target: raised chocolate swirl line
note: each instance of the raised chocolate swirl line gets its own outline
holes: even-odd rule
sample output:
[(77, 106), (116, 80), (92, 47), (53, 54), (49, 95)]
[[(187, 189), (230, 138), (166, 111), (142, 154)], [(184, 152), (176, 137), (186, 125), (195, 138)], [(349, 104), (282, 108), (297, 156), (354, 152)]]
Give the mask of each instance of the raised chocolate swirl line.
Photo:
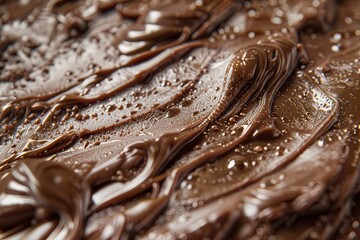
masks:
[[(0, 120), (2, 120), (10, 114), (13, 115), (26, 108), (37, 110), (37, 108), (49, 110), (43, 122), (44, 123), (48, 121), (48, 119), (52, 117), (54, 113), (65, 106), (79, 104), (87, 105), (99, 101), (106, 99), (122, 91), (131, 86), (144, 80), (157, 69), (162, 67), (168, 63), (170, 59), (181, 56), (191, 49), (207, 45), (207, 43), (202, 41), (196, 41), (183, 44), (166, 50), (154, 58), (144, 62), (136, 67), (137, 71), (129, 77), (126, 81), (119, 83), (119, 85), (103, 93), (91, 96), (80, 96), (78, 89), (64, 89), (56, 93), (60, 96), (49, 102), (41, 102), (56, 96), (53, 94), (47, 95), (40, 97), (35, 97), (36, 101), (34, 102), (32, 97), (27, 97), (14, 100), (2, 107), (0, 115)], [(111, 69), (105, 69), (93, 75), (83, 79), (85, 84), (90, 84), (100, 82), (112, 73), (116, 71), (119, 68), (115, 68)], [(95, 76), (95, 80), (91, 80), (94, 78)]]
[[(213, 1), (205, 2), (203, 6), (197, 6), (193, 0), (187, 2), (191, 11), (184, 11), (179, 16), (177, 4), (184, 5), (185, 3), (168, 3), (158, 9), (155, 7), (151, 9), (143, 16), (139, 20), (135, 25), (131, 26), (127, 32), (124, 40), (120, 44), (120, 51), (124, 48), (122, 45), (128, 41), (136, 46), (140, 43), (148, 41), (154, 37), (157, 41), (162, 40), (166, 43), (170, 32), (180, 33), (179, 39), (176, 41), (141, 53), (123, 61), (120, 67), (109, 69), (105, 69), (93, 75), (86, 77), (80, 78), (78, 82), (89, 82), (86, 80), (96, 76), (94, 82), (100, 82), (109, 74), (122, 67), (143, 62), (150, 58), (165, 51), (165, 56), (159, 56), (158, 58), (167, 61), (175, 56), (180, 56), (189, 49), (210, 44), (205, 41), (201, 41), (180, 45), (190, 39), (197, 39), (213, 29), (223, 20), (230, 16), (234, 9), (235, 2), (231, 0), (227, 1)], [(23, 109), (34, 110), (47, 110), (57, 103), (72, 104), (78, 103), (89, 104), (108, 97), (130, 85), (143, 79), (149, 74), (151, 66), (147, 66), (145, 70), (135, 77), (135, 79), (119, 86), (112, 90), (97, 96), (89, 97), (80, 96), (76, 91), (70, 91), (74, 86), (59, 90), (52, 94), (47, 94), (43, 96), (32, 96), (18, 99), (11, 101), (1, 108), (0, 121), (10, 114), (13, 115)], [(47, 102), (42, 102), (61, 94), (64, 96), (58, 97), (55, 101)], [(221, 12), (216, 14), (211, 13), (214, 8)], [(135, 30), (140, 26), (144, 25), (146, 29)], [(110, 5), (115, 4), (111, 0)], [(160, 11), (160, 16), (156, 17)], [(58, 2), (55, 1), (51, 6)], [(171, 23), (176, 25), (172, 27)], [(50, 113), (56, 110), (52, 109)], [(172, 51), (166, 50), (171, 48)], [(123, 50), (123, 54), (127, 54)], [(143, 47), (139, 50), (144, 50)], [(100, 5), (106, 3), (99, 3)], [(165, 36), (165, 39), (161, 38)]]
[[(292, 38), (297, 38), (289, 34), (278, 34), (276, 33), (264, 41), (260, 41), (258, 45), (253, 45), (239, 51), (231, 64), (228, 68), (229, 75), (226, 77), (231, 77), (237, 79), (241, 78), (248, 79), (241, 84), (247, 84), (241, 94), (231, 108), (222, 118), (226, 119), (235, 114), (238, 114), (244, 104), (248, 101), (253, 102), (261, 93), (269, 80), (270, 87), (278, 82), (271, 79), (278, 79), (281, 83), (287, 79), (283, 76), (289, 76), (299, 60), (303, 63), (307, 61), (307, 57), (301, 44), (296, 44)], [(243, 69), (239, 76), (237, 73), (239, 69)], [(282, 85), (280, 83), (276, 90)], [(271, 105), (272, 101), (267, 103)]]
[(43, 111), (48, 110), (58, 101), (50, 99), (61, 99), (61, 95), (66, 96), (70, 90), (70, 92), (79, 93), (84, 88), (89, 88), (99, 82), (100, 82), (116, 69), (111, 69), (107, 70), (100, 71), (93, 75), (85, 77), (78, 78), (77, 83), (68, 86), (52, 92), (43, 94), (42, 95), (22, 97), (11, 101), (2, 106), (0, 114), (0, 120), (5, 120), (5, 118), (11, 119), (13, 116), (18, 115), (24, 110), (28, 116), (32, 112)]
[[(264, 115), (270, 116), (272, 101), (275, 94), (296, 66), (299, 60), (305, 60), (306, 56), (300, 44), (298, 44), (292, 39), (295, 37), (289, 34), (275, 33), (267, 38), (263, 41), (259, 41), (257, 44), (248, 46), (237, 52), (227, 68), (224, 81), (224, 90), (218, 108), (212, 114), (217, 116), (223, 113), (236, 97), (240, 97), (240, 101), (234, 103), (231, 107), (232, 111), (225, 113), (231, 116), (238, 113), (247, 102), (251, 102), (258, 98), (263, 91), (267, 87), (265, 92), (266, 106), (263, 106)], [(216, 119), (211, 114), (209, 119)]]
[[(166, 134), (157, 139), (149, 139), (142, 142), (137, 142), (126, 147), (120, 156), (109, 160), (94, 168), (92, 172), (89, 173), (89, 182), (99, 181), (98, 176), (103, 176), (102, 172), (114, 172), (121, 169), (123, 162), (129, 162), (133, 159), (132, 152), (142, 153), (141, 157), (136, 157), (146, 163), (146, 166), (139, 175), (129, 182), (121, 189), (114, 191), (110, 195), (98, 198), (96, 193), (93, 199), (95, 203), (93, 210), (97, 211), (109, 206), (115, 202), (121, 201), (136, 194), (145, 190), (140, 186), (151, 177), (155, 176), (161, 168), (163, 168), (170, 161), (172, 156), (176, 153), (187, 143), (193, 139), (198, 135), (228, 107), (227, 103), (221, 99), (226, 97), (226, 93), (219, 101), (219, 104), (215, 107), (209, 115), (203, 118), (184, 129)], [(228, 93), (232, 89), (227, 86), (232, 84), (225, 79), (224, 84), (224, 91)], [(108, 182), (111, 177), (110, 176), (106, 176)], [(104, 181), (103, 178), (100, 182)], [(149, 146), (146, 148), (143, 146)]]
[[(302, 107), (309, 104), (309, 110), (299, 110), (311, 115), (314, 114), (313, 118), (317, 120), (311, 124), (316, 124), (317, 128), (313, 130), (313, 127), (307, 126), (306, 128), (297, 126), (290, 131), (309, 134), (304, 136), (293, 142), (285, 140), (282, 146), (287, 149), (287, 153), (281, 154), (271, 161), (265, 160), (257, 162), (255, 166), (245, 172), (243, 177), (226, 188), (209, 195), (204, 195), (197, 198), (191, 198), (191, 201), (186, 201), (181, 204), (186, 205), (190, 205), (194, 202), (199, 202), (206, 203), (220, 197), (239, 190), (259, 180), (268, 174), (275, 171), (286, 164), (292, 161), (312, 144), (316, 138), (320, 137), (324, 133), (338, 120), (339, 104), (335, 99), (327, 95), (320, 89), (314, 86), (308, 82), (310, 78), (296, 78), (297, 84), (291, 83), (292, 88), (297, 89), (296, 85), (303, 86), (308, 86), (311, 92), (306, 99), (299, 101), (295, 101), (297, 105)], [(188, 155), (183, 156), (184, 159), (191, 158), (194, 156), (200, 155), (196, 161), (204, 161), (207, 155), (214, 156), (214, 152), (235, 143), (241, 144), (248, 139), (267, 139), (274, 137), (286, 139), (287, 134), (271, 136), (274, 132), (278, 130), (270, 118), (264, 118), (261, 113), (262, 109), (256, 106), (252, 112), (246, 112), (245, 119), (241, 119), (236, 125), (241, 126), (249, 126), (243, 130), (239, 136), (218, 138), (216, 142), (229, 142), (226, 144), (222, 144), (220, 148), (214, 145), (203, 151), (197, 152), (195, 151)], [(269, 151), (266, 153), (262, 152), (257, 154), (259, 159), (265, 159), (272, 158), (273, 154)], [(236, 158), (245, 159), (250, 157), (244, 153), (242, 154), (235, 154)], [(279, 111), (285, 114), (279, 116), (287, 116), (286, 111)], [(301, 88), (294, 91), (305, 91)], [(186, 166), (185, 164), (177, 169), (178, 170)], [(275, 106), (279, 106), (279, 100)], [(284, 102), (293, 101), (290, 99)], [(258, 112), (258, 116), (253, 112)], [(189, 161), (189, 165), (194, 164)], [(300, 120), (293, 119), (295, 122)], [(184, 174), (190, 173), (186, 171)], [(222, 124), (221, 122), (216, 124)]]
[(78, 239), (82, 237), (84, 225), (84, 218), (88, 204), (90, 195), (89, 186), (77, 175), (70, 169), (64, 165), (40, 159), (25, 159), (20, 161), (9, 171), (2, 175), (0, 187), (0, 228), (2, 230), (15, 228), (20, 225), (30, 225), (59, 218), (57, 225), (47, 236), (43, 236), (40, 238), (57, 239)]
[(152, 7), (158, 5), (160, 1), (158, 0), (132, 0), (134, 1), (129, 1), (123, 2), (117, 5), (117, 10), (121, 15), (121, 16), (132, 19), (137, 19), (144, 14)]
[[(125, 55), (136, 55), (133, 59), (149, 57), (154, 55), (168, 48), (182, 43), (190, 39), (197, 39), (212, 31), (219, 23), (229, 17), (231, 13), (235, 10), (236, 2), (231, 0), (221, 1), (204, 1), (199, 5), (194, 0), (186, 0), (188, 1), (168, 2), (152, 8), (138, 19), (137, 23), (130, 27), (124, 37), (120, 42), (118, 46), (119, 50)], [(213, 12), (216, 8), (216, 14)], [(134, 60), (130, 60), (132, 63)]]
[[(120, 92), (133, 85), (144, 80), (153, 72), (160, 67), (166, 65), (171, 57), (182, 55), (191, 49), (196, 47), (203, 46), (203, 42), (197, 41), (199, 42), (191, 42), (166, 50), (153, 59), (138, 66), (138, 70), (127, 79), (114, 88), (100, 94), (87, 96), (80, 96), (77, 94), (67, 94), (60, 97), (52, 103), (44, 102), (40, 102), (34, 103), (38, 106), (46, 106), (46, 108), (52, 106), (43, 119), (41, 125), (38, 126), (35, 132), (47, 126), (48, 123), (57, 111), (62, 110), (65, 106), (77, 104), (86, 105), (109, 98), (115, 94)], [(80, 136), (84, 136), (90, 134), (86, 129), (77, 133), (73, 132), (59, 137), (49, 143), (53, 147), (59, 150), (63, 149), (72, 143)], [(40, 157), (43, 153), (42, 149), (47, 151), (48, 147), (44, 146), (29, 152), (22, 152), (14, 154), (2, 160), (2, 164), (6, 164), (16, 159), (23, 157), (32, 157), (35, 152)], [(0, 119), (10, 112), (13, 114), (19, 109), (19, 103), (21, 99), (10, 102), (4, 106), (3, 111), (0, 115)], [(110, 69), (112, 70), (103, 71), (101, 76), (97, 76), (103, 80), (115, 69)], [(71, 141), (61, 141), (58, 139), (69, 139), (69, 134), (71, 137)], [(63, 145), (55, 146), (55, 143), (61, 143)], [(26, 107), (27, 103), (22, 107)], [(63, 144), (67, 142), (66, 146)], [(29, 98), (25, 98), (27, 101)]]
[[(265, 117), (263, 115), (269, 116), (272, 100), (278, 89), (288, 76), (297, 63), (300, 57), (302, 56), (296, 43), (282, 35), (275, 34), (257, 45), (250, 46), (241, 51), (242, 55), (235, 57), (230, 63), (224, 79), (223, 93), (213, 111), (197, 126), (192, 129), (188, 129), (177, 133), (172, 133), (157, 139), (153, 139), (129, 145), (119, 157), (103, 164), (97, 168), (89, 175), (89, 179), (97, 179), (103, 171), (112, 172), (118, 170), (122, 170), (121, 165), (128, 161), (131, 164), (140, 160), (146, 162), (146, 166), (139, 175), (129, 182), (124, 184), (122, 188), (114, 191), (109, 195), (105, 194), (109, 191), (104, 190), (104, 194), (98, 193), (94, 194), (93, 199), (95, 203), (92, 211), (98, 211), (115, 203), (140, 193), (146, 189), (140, 187), (161, 169), (163, 164), (168, 162), (181, 146), (193, 139), (206, 128), (209, 124), (220, 116), (229, 106), (234, 99), (241, 91), (246, 84), (250, 84), (255, 89), (254, 92), (261, 86), (261, 91), (265, 88), (269, 93), (264, 94), (264, 100), (260, 106), (260, 117)], [(248, 127), (238, 140), (228, 144), (228, 146), (213, 150), (211, 152), (190, 160), (170, 173), (160, 192), (156, 196), (153, 200), (148, 200), (149, 204), (155, 201), (161, 203), (162, 207), (145, 208), (144, 210), (152, 217), (147, 219), (142, 225), (146, 225), (153, 221), (156, 217), (166, 205), (171, 195), (184, 175), (200, 165), (232, 148), (249, 137), (260, 123), (259, 118), (252, 127)], [(134, 231), (135, 229), (130, 227), (137, 224), (140, 218), (133, 218), (133, 222), (129, 220), (125, 222), (129, 227), (128, 231)], [(258, 55), (261, 58), (260, 65), (254, 64), (246, 64), (255, 62)], [(257, 74), (257, 69), (268, 74)], [(283, 69), (292, 69), (289, 71), (284, 73)], [(255, 77), (257, 80), (253, 85), (252, 82)], [(109, 184), (109, 188), (116, 189)], [(126, 211), (122, 213), (126, 217)], [(251, 50), (248, 55), (247, 49)], [(121, 234), (127, 235), (126, 231)], [(131, 153), (140, 153), (141, 157), (137, 154)], [(144, 144), (148, 147), (144, 149)], [(266, 82), (271, 79), (270, 83)]]
[(0, 172), (9, 167), (12, 162), (23, 159), (28, 158), (44, 157), (53, 154), (57, 153), (62, 150), (70, 146), (80, 137), (85, 135), (90, 132), (86, 130), (78, 132), (71, 131), (54, 139), (49, 141), (45, 141), (45, 143), (41, 146), (31, 150), (27, 149), (33, 140), (29, 139), (27, 143), (23, 148), (21, 152), (12, 154), (8, 157), (4, 159), (0, 162)]
[[(171, 192), (172, 187), (177, 186), (177, 182), (196, 167), (206, 163), (211, 158), (219, 156), (225, 152), (230, 150), (248, 139), (263, 125), (268, 124), (270, 117), (273, 100), (277, 91), (290, 74), (300, 59), (304, 56), (300, 47), (286, 35), (275, 34), (264, 41), (260, 42), (256, 45), (252, 45), (239, 51), (229, 65), (225, 78), (229, 82), (223, 95), (220, 105), (227, 103), (229, 106), (238, 94), (244, 94), (243, 102), (235, 103), (231, 106), (233, 115), (241, 111), (241, 107), (253, 97), (264, 91), (262, 96), (258, 99), (259, 103), (254, 108), (255, 112), (250, 122), (245, 124), (247, 120), (238, 122), (239, 135), (221, 147), (215, 147), (203, 152), (190, 161), (182, 165), (171, 174), (168, 180), (170, 184), (167, 191)], [(244, 88), (248, 83), (251, 88)], [(219, 111), (221, 107), (214, 111)], [(249, 92), (253, 94), (247, 94)]]
[[(199, 127), (200, 128), (196, 128), (180, 133), (171, 133), (164, 135), (157, 139), (151, 139), (140, 142), (137, 142), (126, 146), (118, 158), (106, 162), (93, 170), (89, 175), (89, 181), (92, 182), (101, 180), (96, 176), (101, 176), (109, 179), (113, 172), (117, 170), (127, 171), (134, 168), (141, 163), (145, 161), (145, 166), (139, 175), (125, 184), (122, 188), (105, 195), (103, 194), (93, 194), (93, 200), (95, 205), (92, 207), (92, 211), (98, 211), (115, 203), (136, 195), (146, 190), (142, 186), (147, 181), (165, 167), (172, 158), (185, 144), (202, 132), (203, 128)], [(107, 176), (103, 176), (103, 172), (108, 172)]]
[[(209, 204), (192, 211), (189, 217), (184, 216), (184, 221), (180, 223), (175, 220), (172, 222), (153, 228), (143, 239), (150, 239), (150, 235), (156, 238), (167, 236), (175, 239), (185, 235), (187, 239), (196, 239), (215, 236), (215, 239), (223, 239), (231, 236), (237, 239), (244, 239), (251, 236), (260, 224), (269, 221), (280, 218), (286, 214), (301, 211), (308, 208), (321, 197), (323, 192), (326, 191), (328, 184), (335, 179), (341, 167), (341, 159), (348, 154), (348, 149), (344, 144), (337, 142), (333, 142), (322, 148), (315, 145), (298, 158), (295, 162), (278, 173), (269, 176), (245, 189), (222, 198), (219, 202), (215, 201)], [(291, 177), (295, 173), (305, 180), (309, 178), (313, 180), (312, 184), (305, 181), (299, 181)], [(334, 153), (328, 158), (322, 158), (323, 149)]]

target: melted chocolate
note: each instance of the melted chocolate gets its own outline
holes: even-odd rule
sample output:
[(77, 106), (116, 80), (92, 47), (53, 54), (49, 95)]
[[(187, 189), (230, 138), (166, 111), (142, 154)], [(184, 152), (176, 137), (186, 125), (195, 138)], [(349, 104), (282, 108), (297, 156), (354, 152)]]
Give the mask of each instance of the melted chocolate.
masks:
[(64, 239), (220, 239), (356, 239), (359, 235), (358, 197), (359, 187), (360, 71), (359, 41), (360, 35), (359, 7), (349, 0), (253, 1), (138, 0), (132, 1), (101, 0), (93, 1), (3, 1), (0, 5), (0, 122), (0, 238)]

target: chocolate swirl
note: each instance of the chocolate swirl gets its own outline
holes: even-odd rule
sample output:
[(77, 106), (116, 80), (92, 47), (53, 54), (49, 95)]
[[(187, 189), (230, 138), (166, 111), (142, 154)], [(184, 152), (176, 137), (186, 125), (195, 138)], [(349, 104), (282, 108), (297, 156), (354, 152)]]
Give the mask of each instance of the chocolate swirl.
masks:
[[(237, 95), (240, 100), (231, 108), (234, 109), (225, 115), (230, 116), (239, 113), (243, 105), (248, 101), (254, 101), (259, 96), (266, 86), (270, 87), (277, 85), (277, 87), (271, 92), (270, 97), (271, 98), (286, 79), (298, 63), (299, 60), (306, 62), (306, 55), (302, 48), (301, 44), (298, 45), (294, 40), (295, 37), (289, 34), (283, 34), (275, 33), (257, 44), (246, 47), (237, 52), (236, 55), (229, 65), (225, 77), (229, 83), (226, 99), (232, 101)], [(272, 103), (272, 101), (267, 101), (269, 107)]]
[[(109, 184), (93, 195), (93, 201), (95, 205), (92, 209), (94, 211), (98, 211), (115, 203), (134, 196), (142, 192), (152, 185), (144, 186), (149, 179), (159, 173), (168, 163), (172, 158), (185, 144), (191, 140), (201, 132), (201, 128), (189, 131), (185, 131), (182, 133), (172, 133), (164, 135), (157, 139), (151, 139), (140, 142), (136, 142), (125, 147), (118, 157), (112, 159), (97, 167), (89, 174), (89, 182), (100, 182), (104, 180), (98, 177), (106, 178), (108, 182), (110, 176), (114, 175), (114, 172), (119, 170), (125, 172), (138, 167), (141, 163), (145, 163), (145, 165), (141, 171), (141, 173), (131, 180), (123, 185), (121, 189), (116, 189), (115, 191), (116, 184)], [(110, 194), (108, 189), (114, 189)], [(106, 171), (107, 175), (104, 174)]]
[[(17, 163), (9, 172), (4, 173), (1, 179), (0, 192), (0, 227), (2, 230), (16, 228), (19, 226), (30, 226), (35, 235), (35, 229), (39, 228), (39, 236), (30, 235), (33, 237), (39, 238), (60, 239), (80, 239), (83, 233), (84, 219), (90, 195), (89, 186), (77, 175), (69, 168), (61, 164), (39, 159), (23, 159)], [(54, 221), (57, 223), (51, 229), (51, 231), (41, 231), (41, 226), (48, 222)], [(6, 232), (2, 233), (6, 236)]]
[[(341, 225), (360, 199), (352, 197), (359, 192), (360, 83), (359, 38), (359, 7), (350, 0), (339, 1), (331, 0), (271, 1), (119, 0), (69, 1), (57, 0), (11, 1), (0, 2), (0, 76), (0, 238), (59, 239), (155, 239), (159, 238), (218, 239), (273, 239), (307, 238), (330, 239)], [(338, 238), (354, 239), (359, 232), (358, 213), (353, 215), (338, 234)], [(307, 58), (303, 48), (309, 56), (309, 64), (303, 64)]]
[[(185, 0), (187, 1), (167, 2), (152, 8), (138, 19), (137, 23), (128, 29), (123, 39), (118, 46), (120, 52), (126, 55), (137, 55), (135, 54), (147, 55), (157, 53), (167, 48), (172, 47), (191, 39), (197, 39), (212, 31), (219, 23), (229, 17), (232, 11), (234, 11), (235, 1), (230, 0), (222, 1), (202, 1), (199, 5), (199, 2), (191, 0)], [(217, 13), (214, 12), (215, 8)]]
[[(134, 143), (127, 146), (118, 157), (113, 158), (94, 168), (89, 177), (90, 182), (104, 181), (98, 177), (106, 177), (105, 172), (112, 175), (116, 171), (128, 171), (136, 166), (141, 162), (146, 162), (140, 174), (125, 184), (111, 183), (94, 193), (93, 198), (94, 204), (93, 211), (98, 211), (115, 203), (126, 199), (142, 192), (152, 186), (149, 182), (150, 178), (155, 176), (172, 158), (184, 145), (196, 137), (225, 111), (238, 94), (250, 91), (243, 100), (242, 106), (255, 94), (260, 94), (265, 88), (265, 92), (262, 97), (266, 98), (266, 104), (260, 104), (258, 118), (233, 141), (219, 148), (214, 148), (209, 152), (204, 152), (199, 156), (192, 159), (170, 173), (162, 186), (161, 191), (155, 194), (154, 198), (139, 203), (132, 208), (140, 208), (150, 215), (145, 221), (139, 216), (139, 212), (129, 220), (126, 213), (134, 211), (129, 209), (119, 213), (127, 220), (114, 228), (128, 229), (121, 232), (122, 237), (137, 229), (132, 227), (138, 224), (147, 225), (155, 219), (167, 204), (171, 196), (184, 176), (198, 166), (207, 162), (213, 158), (219, 156), (250, 137), (263, 121), (265, 117), (269, 117), (272, 99), (280, 86), (291, 72), (284, 72), (284, 70), (293, 69), (302, 55), (300, 49), (295, 42), (286, 37), (286, 35), (276, 34), (257, 44), (249, 46), (243, 49), (230, 61), (224, 77), (223, 92), (217, 104), (206, 118), (192, 128), (168, 134), (156, 139), (152, 139)], [(96, 234), (94, 229), (90, 235)], [(260, 64), (250, 64), (255, 62)], [(237, 110), (241, 110), (237, 105)], [(155, 209), (154, 205), (158, 205)]]
[[(174, 221), (155, 228), (149, 232), (145, 239), (168, 237), (172, 239), (177, 239), (181, 237), (188, 239), (211, 238), (214, 234), (216, 239), (224, 239), (230, 237), (237, 239), (245, 239), (252, 236), (257, 228), (263, 223), (279, 218), (286, 214), (293, 212), (297, 212), (306, 209), (319, 199), (325, 191), (328, 184), (335, 179), (341, 167), (341, 159), (347, 156), (348, 152), (348, 148), (342, 144), (334, 142), (326, 145), (324, 150), (315, 145), (306, 151), (293, 163), (278, 173), (271, 175), (243, 190), (241, 190), (195, 210), (187, 218), (186, 213), (178, 218), (185, 219), (181, 222)], [(331, 158), (322, 158), (322, 150), (332, 151)], [(321, 169), (326, 169), (320, 174), (314, 174)], [(297, 181), (300, 179), (304, 180), (311, 179), (311, 182), (301, 181)], [(291, 177), (294, 173), (299, 177), (295, 179)]]

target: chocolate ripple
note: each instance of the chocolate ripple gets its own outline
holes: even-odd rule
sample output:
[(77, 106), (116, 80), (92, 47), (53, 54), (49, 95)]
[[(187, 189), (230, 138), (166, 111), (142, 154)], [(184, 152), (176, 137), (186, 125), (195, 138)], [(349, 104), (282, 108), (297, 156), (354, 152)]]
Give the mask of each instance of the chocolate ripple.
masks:
[(0, 58), (0, 238), (65, 239), (204, 239), (277, 239), (300, 238), (329, 239), (334, 236), (340, 238), (357, 238), (357, 201), (359, 170), (359, 83), (358, 7), (351, 1), (338, 2), (331, 0), (309, 1), (171, 1), (143, 0), (127, 1), (94, 1), (6, 1), (0, 4), (0, 48), (3, 53)]
[[(38, 159), (24, 159), (8, 172), (3, 173), (1, 180), (1, 196), (0, 200), (1, 208), (0, 214), (1, 218), (0, 227), (4, 229), (18, 228), (20, 226), (33, 228), (33, 234), (30, 233), (27, 237), (32, 236), (38, 238), (58, 238), (77, 239), (82, 237), (84, 224), (84, 219), (90, 194), (89, 187), (83, 180), (70, 169), (62, 164), (59, 164)], [(59, 218), (55, 225), (51, 223), (51, 229), (44, 230), (40, 230), (40, 236), (35, 230), (36, 228), (40, 229), (45, 225), (44, 221), (51, 219), (54, 214)], [(18, 232), (13, 232), (14, 238)], [(7, 236), (6, 231), (1, 234)]]

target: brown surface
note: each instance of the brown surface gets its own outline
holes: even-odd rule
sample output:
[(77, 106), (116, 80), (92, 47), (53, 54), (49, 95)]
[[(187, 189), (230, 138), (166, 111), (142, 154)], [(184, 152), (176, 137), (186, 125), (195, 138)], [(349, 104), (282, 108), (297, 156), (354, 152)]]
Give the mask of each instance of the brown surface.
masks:
[(360, 110), (360, 5), (349, 0), (338, 3), (332, 0), (274, 1), (147, 1), (143, 0), (127, 1), (104, 0), (90, 1), (5, 1), (0, 4), (0, 120), (0, 238), (97, 239), (303, 239), (356, 238), (358, 231), (350, 221), (357, 221), (357, 198), (352, 199), (358, 191)]

